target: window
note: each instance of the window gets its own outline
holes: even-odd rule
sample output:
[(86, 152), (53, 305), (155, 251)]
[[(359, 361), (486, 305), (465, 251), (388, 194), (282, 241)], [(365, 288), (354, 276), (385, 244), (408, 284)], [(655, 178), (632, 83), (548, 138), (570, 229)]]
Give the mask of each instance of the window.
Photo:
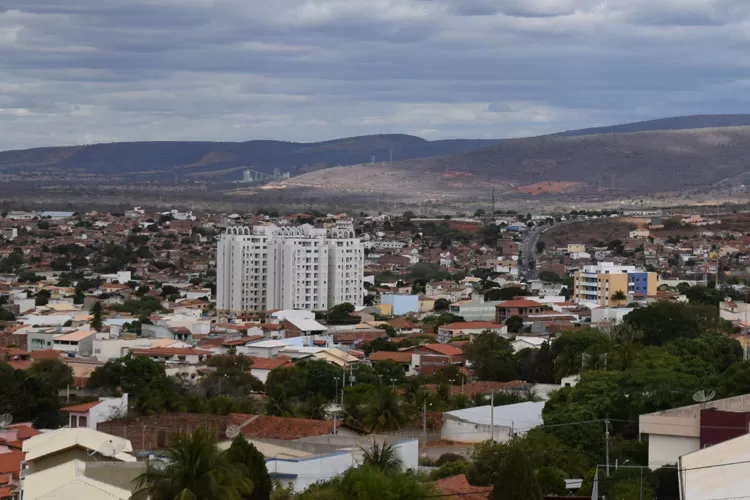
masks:
[(76, 428), (77, 426), (77, 418), (75, 415), (71, 415), (70, 417), (69, 424), (71, 428)]
[(85, 416), (79, 416), (78, 419), (78, 427), (87, 427), (87, 417)]

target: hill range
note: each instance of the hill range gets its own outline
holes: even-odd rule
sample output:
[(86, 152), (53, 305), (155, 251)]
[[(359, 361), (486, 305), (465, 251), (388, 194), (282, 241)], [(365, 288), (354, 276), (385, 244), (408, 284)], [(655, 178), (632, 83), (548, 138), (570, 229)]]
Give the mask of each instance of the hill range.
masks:
[(496, 188), (501, 193), (523, 196), (554, 195), (612, 190), (622, 193), (648, 193), (727, 188), (748, 183), (750, 172), (750, 115), (703, 115), (664, 119), (519, 139), (479, 140), (464, 139), (431, 141), (408, 135), (378, 135), (348, 138), (318, 143), (296, 143), (276, 141), (220, 142), (140, 142), (45, 148), (0, 152), (0, 180), (75, 179), (192, 180), (224, 181), (241, 179), (240, 170), (248, 166), (267, 173), (277, 169), (292, 173), (292, 178), (274, 183), (275, 187), (362, 193), (383, 193), (400, 196), (470, 196), (479, 186)]

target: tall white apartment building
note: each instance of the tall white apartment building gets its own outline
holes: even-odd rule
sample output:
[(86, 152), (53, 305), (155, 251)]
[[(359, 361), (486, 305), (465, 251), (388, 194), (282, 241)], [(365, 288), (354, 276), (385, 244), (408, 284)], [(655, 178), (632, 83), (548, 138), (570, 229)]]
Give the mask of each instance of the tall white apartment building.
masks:
[(250, 227), (230, 227), (219, 238), (217, 257), (217, 309), (234, 312), (285, 309), (324, 310), (344, 302), (361, 305), (363, 297), (364, 256), (362, 242), (356, 237), (351, 223), (338, 223), (328, 228), (316, 228), (307, 224), (295, 227), (270, 225)]

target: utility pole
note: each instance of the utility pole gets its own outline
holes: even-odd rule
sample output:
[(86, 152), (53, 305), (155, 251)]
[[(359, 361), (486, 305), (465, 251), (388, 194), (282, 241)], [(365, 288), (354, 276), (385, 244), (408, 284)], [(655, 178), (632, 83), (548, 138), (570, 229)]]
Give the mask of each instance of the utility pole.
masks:
[(610, 474), (609, 447), (609, 420), (605, 418), (605, 444), (606, 466), (606, 474), (608, 478)]
[(494, 442), (494, 390), (492, 390), (491, 395), (491, 441)]
[(343, 377), (341, 389), (341, 405), (343, 409), (344, 401), (344, 392), (346, 384), (346, 365), (344, 365), (343, 373)]
[(427, 443), (427, 413), (426, 415), (427, 409), (427, 400), (425, 399), (423, 403), (423, 431), (424, 445), (426, 449)]

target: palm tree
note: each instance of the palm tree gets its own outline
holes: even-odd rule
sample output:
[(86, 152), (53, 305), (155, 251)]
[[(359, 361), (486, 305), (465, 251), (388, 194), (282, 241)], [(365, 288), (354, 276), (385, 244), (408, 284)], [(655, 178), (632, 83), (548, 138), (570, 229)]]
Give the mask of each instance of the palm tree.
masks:
[(398, 473), (402, 471), (403, 463), (396, 449), (391, 445), (385, 442), (379, 443), (374, 441), (369, 449), (360, 448), (363, 454), (363, 466), (371, 466), (381, 470), (387, 474)]
[(618, 304), (618, 305), (627, 300), (627, 295), (621, 290), (617, 290), (612, 296), (612, 301), (613, 301)]
[(405, 419), (397, 394), (389, 388), (385, 387), (381, 387), (377, 391), (376, 395), (366, 409), (366, 414), (364, 418), (364, 423), (370, 433), (397, 429), (402, 425)]
[(166, 449), (164, 460), (155, 460), (150, 462), (145, 472), (136, 478), (136, 495), (146, 495), (153, 500), (242, 500), (243, 496), (251, 493), (253, 489), (252, 481), (244, 474), (242, 468), (230, 461), (229, 457), (218, 449), (215, 434), (203, 429), (198, 429), (188, 436), (174, 436), (174, 444)]

